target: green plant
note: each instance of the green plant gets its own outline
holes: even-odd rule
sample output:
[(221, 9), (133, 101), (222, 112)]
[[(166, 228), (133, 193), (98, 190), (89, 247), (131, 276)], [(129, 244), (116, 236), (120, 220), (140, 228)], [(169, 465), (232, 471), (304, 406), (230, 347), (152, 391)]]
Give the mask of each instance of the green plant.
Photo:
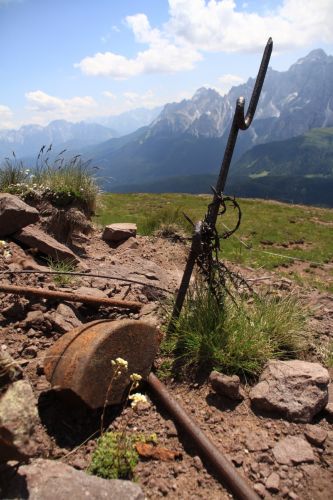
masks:
[(174, 328), (164, 341), (163, 350), (165, 354), (174, 356), (178, 373), (187, 374), (196, 374), (203, 371), (207, 372), (214, 368), (229, 373), (258, 375), (268, 359), (293, 357), (305, 348), (307, 336), (304, 332), (304, 326), (306, 314), (297, 297), (275, 297), (268, 295), (254, 298), (249, 302), (241, 298), (236, 305), (226, 293), (224, 297), (223, 304), (219, 305), (214, 296), (207, 288), (203, 282), (198, 281), (189, 292), (180, 317), (175, 323)]
[(5, 158), (4, 162), (0, 169), (0, 192), (9, 192), (14, 194), (23, 192), (27, 187), (27, 181), (29, 177), (30, 169), (25, 169), (22, 161), (17, 159), (13, 151), (13, 158)]
[(67, 286), (71, 284), (75, 281), (74, 277), (65, 273), (70, 273), (75, 271), (76, 267), (75, 263), (70, 260), (55, 260), (50, 257), (47, 259), (47, 263), (51, 270), (59, 274), (53, 275), (53, 279), (55, 283), (59, 286)]
[(135, 441), (135, 437), (121, 432), (107, 432), (97, 440), (97, 447), (93, 455), (90, 467), (89, 466), (88, 472), (94, 475), (107, 479), (132, 479), (134, 475), (134, 470), (138, 462), (138, 454), (134, 447)]
[(99, 190), (96, 180), (93, 174), (94, 168), (90, 166), (90, 161), (83, 161), (80, 154), (69, 158), (64, 157), (65, 150), (59, 154), (51, 157), (52, 145), (46, 151), (44, 145), (39, 153), (34, 167), (26, 169), (22, 161), (17, 159), (13, 152), (13, 158), (6, 158), (0, 169), (0, 191), (14, 193), (26, 197), (30, 197), (36, 194), (42, 194), (52, 201), (56, 205), (61, 206), (65, 206), (73, 202), (79, 202), (89, 215), (95, 212), (96, 204), (96, 200)]

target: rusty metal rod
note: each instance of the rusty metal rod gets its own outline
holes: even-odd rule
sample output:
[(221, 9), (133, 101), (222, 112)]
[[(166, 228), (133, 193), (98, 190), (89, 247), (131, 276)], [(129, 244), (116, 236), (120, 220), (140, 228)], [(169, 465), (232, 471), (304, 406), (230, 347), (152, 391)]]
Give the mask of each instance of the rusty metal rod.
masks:
[(53, 291), (46, 289), (40, 288), (13, 286), (15, 285), (6, 285), (0, 284), (0, 292), (10, 293), (24, 296), (27, 295), (31, 295), (41, 297), (47, 299), (58, 299), (71, 302), (78, 302), (91, 304), (117, 307), (129, 309), (137, 311), (140, 310), (143, 304), (134, 301), (130, 301), (108, 298), (98, 298), (87, 295), (79, 295), (74, 293), (70, 293), (58, 291)]
[(187, 414), (184, 410), (172, 397), (169, 393), (165, 385), (151, 372), (148, 377), (148, 382), (153, 392), (178, 424), (183, 428), (197, 446), (201, 457), (209, 462), (232, 493), (240, 500), (260, 500), (257, 495), (246, 481), (236, 470), (229, 460), (225, 457)]

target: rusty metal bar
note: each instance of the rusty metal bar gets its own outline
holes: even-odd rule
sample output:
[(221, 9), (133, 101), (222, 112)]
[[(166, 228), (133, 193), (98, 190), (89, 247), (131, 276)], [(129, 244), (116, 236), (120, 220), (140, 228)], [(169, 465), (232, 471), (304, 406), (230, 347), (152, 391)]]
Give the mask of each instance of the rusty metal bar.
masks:
[(30, 295), (41, 297), (47, 299), (58, 299), (71, 302), (78, 302), (91, 304), (117, 307), (129, 309), (136, 311), (140, 310), (143, 304), (134, 301), (130, 301), (108, 298), (98, 298), (87, 295), (79, 295), (74, 293), (70, 293), (58, 291), (53, 291), (41, 288), (40, 289), (31, 287), (22, 287), (11, 285), (6, 285), (0, 284), (0, 292), (8, 293), (25, 296)]
[(236, 497), (241, 500), (260, 500), (257, 495), (246, 481), (236, 470), (229, 460), (225, 457), (187, 414), (184, 410), (172, 397), (169, 393), (165, 385), (151, 372), (148, 377), (148, 382), (153, 392), (174, 419), (185, 431), (191, 438), (198, 447), (199, 453), (203, 459), (207, 460), (213, 467), (220, 477), (223, 482)]

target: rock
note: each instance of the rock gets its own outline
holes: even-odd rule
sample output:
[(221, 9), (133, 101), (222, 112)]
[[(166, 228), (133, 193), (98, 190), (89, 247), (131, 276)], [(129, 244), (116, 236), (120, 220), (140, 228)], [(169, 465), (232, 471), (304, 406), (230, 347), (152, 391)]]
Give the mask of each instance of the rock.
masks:
[(0, 391), (4, 387), (6, 388), (8, 384), (13, 382), (22, 378), (23, 371), (20, 365), (4, 350), (0, 350)]
[(30, 225), (14, 233), (12, 236), (15, 240), (31, 248), (36, 248), (40, 252), (50, 257), (56, 261), (67, 261), (76, 264), (80, 262), (79, 258), (67, 247), (59, 242), (49, 235), (34, 225)]
[(268, 439), (268, 435), (267, 431), (262, 430), (262, 431), (258, 430), (255, 432), (251, 432), (247, 435), (245, 443), (247, 449), (252, 452), (257, 451), (264, 451), (269, 449)]
[(24, 321), (24, 323), (26, 327), (39, 326), (44, 322), (44, 314), (39, 310), (35, 310), (37, 311), (29, 311)]
[(168, 420), (166, 421), (167, 433), (166, 431), (167, 437), (176, 437), (178, 436), (178, 432), (176, 427), (173, 421), (172, 420)]
[(279, 490), (280, 477), (279, 476), (276, 472), (272, 472), (268, 477), (265, 483), (265, 485), (266, 489), (274, 493), (278, 492)]
[(104, 298), (108, 298), (108, 295), (104, 292), (103, 291), (96, 288), (82, 286), (76, 290), (76, 293), (79, 295), (85, 295), (93, 297), (97, 299)]
[(1, 461), (16, 460), (24, 459), (33, 454), (35, 449), (35, 445), (31, 439), (34, 428), (38, 421), (38, 415), (36, 401), (30, 384), (24, 380), (19, 380), (10, 384), (5, 392), (0, 398), (0, 437)]
[(308, 441), (312, 444), (316, 446), (322, 446), (324, 443), (327, 437), (327, 431), (326, 431), (320, 427), (315, 425), (310, 425), (308, 424), (305, 429), (304, 434)]
[(305, 462), (311, 463), (314, 462), (314, 454), (312, 449), (309, 443), (302, 438), (293, 436), (288, 436), (278, 442), (275, 446), (272, 451), (274, 456), (276, 460), (279, 464), (284, 464), (288, 465), (293, 464), (299, 464)]
[(328, 402), (325, 408), (325, 412), (328, 413), (329, 416), (333, 418), (333, 383), (331, 382), (328, 387)]
[(129, 239), (131, 237), (136, 237), (137, 228), (136, 224), (130, 223), (114, 223), (116, 224), (107, 225), (104, 229), (102, 236), (102, 239), (106, 241), (117, 242)]
[(135, 249), (139, 247), (139, 243), (135, 237), (132, 236), (126, 240), (118, 246), (117, 247), (117, 251), (123, 251), (133, 249)]
[(35, 223), (39, 217), (38, 211), (24, 202), (18, 197), (8, 193), (0, 193), (0, 237), (8, 236), (20, 230), (26, 226)]
[(22, 354), (23, 357), (26, 358), (32, 358), (30, 359), (37, 357), (38, 351), (37, 347), (33, 345), (30, 345), (23, 349)]
[(268, 364), (261, 376), (258, 384), (251, 390), (250, 395), (251, 403), (257, 410), (262, 411), (276, 412), (289, 420), (297, 422), (310, 422), (314, 416), (326, 406), (328, 398), (328, 387), (329, 378), (328, 371), (318, 363), (312, 363), (300, 360), (282, 361), (271, 360)]
[(214, 391), (221, 395), (233, 400), (242, 400), (245, 398), (241, 392), (240, 383), (240, 378), (236, 375), (232, 376), (228, 376), (223, 374), (216, 371), (212, 371), (209, 377), (209, 381)]
[(267, 492), (263, 484), (261, 483), (255, 483), (253, 487), (254, 491), (262, 498), (264, 498), (266, 496)]
[(37, 459), (33, 464), (20, 466), (17, 472), (9, 477), (5, 487), (3, 494), (5, 498), (29, 498), (29, 500), (66, 500), (70, 498), (72, 500), (80, 500), (87, 498), (94, 500), (106, 499), (111, 500), (144, 500), (145, 497), (140, 487), (136, 484), (130, 481), (116, 480), (107, 480), (94, 476), (89, 475), (66, 464), (57, 461)]
[(57, 330), (59, 330), (62, 334), (82, 325), (82, 323), (77, 317), (72, 307), (68, 305), (64, 304), (59, 304), (56, 311), (48, 315), (48, 317)]

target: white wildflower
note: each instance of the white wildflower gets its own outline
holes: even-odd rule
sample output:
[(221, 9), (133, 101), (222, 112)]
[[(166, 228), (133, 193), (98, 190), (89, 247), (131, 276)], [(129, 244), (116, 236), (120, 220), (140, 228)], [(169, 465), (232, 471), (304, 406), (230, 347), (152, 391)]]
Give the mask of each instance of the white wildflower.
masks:
[(7, 245), (5, 241), (4, 240), (0, 240), (0, 249), (2, 247), (6, 247)]
[(132, 375), (131, 373), (130, 380), (134, 382), (135, 381), (141, 381), (142, 379), (141, 375), (137, 374), (138, 373), (133, 373)]
[(140, 393), (135, 393), (131, 395), (128, 397), (130, 398), (128, 399), (132, 401), (131, 403), (131, 407), (134, 409), (138, 409), (137, 408), (140, 403), (148, 403), (147, 397), (144, 395)]

